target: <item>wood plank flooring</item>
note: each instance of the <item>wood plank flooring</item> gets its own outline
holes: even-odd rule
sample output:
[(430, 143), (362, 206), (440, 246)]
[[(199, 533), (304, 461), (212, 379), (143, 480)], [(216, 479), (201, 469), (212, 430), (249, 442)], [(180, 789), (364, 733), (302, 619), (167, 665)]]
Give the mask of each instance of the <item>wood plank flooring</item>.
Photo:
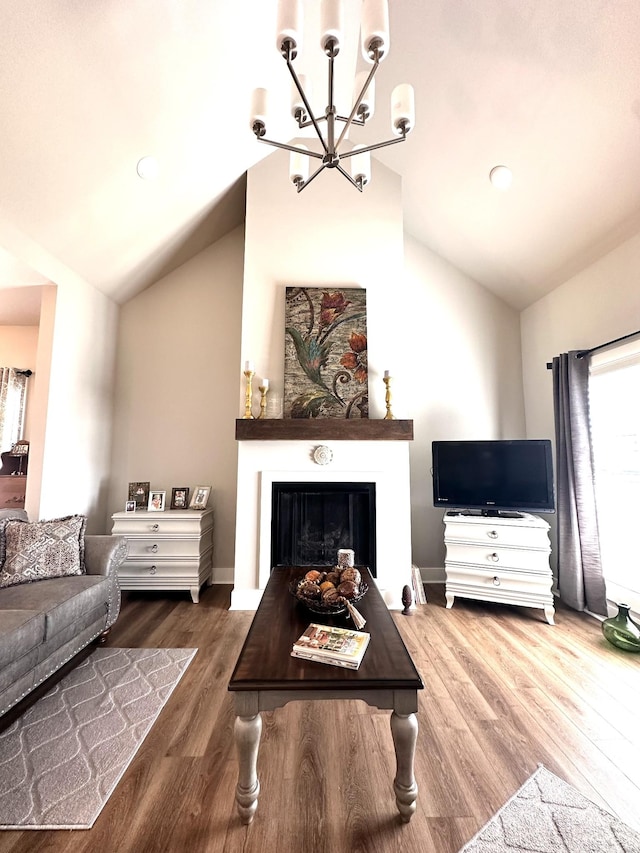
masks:
[(123, 593), (123, 609), (107, 644), (118, 647), (196, 647), (200, 650), (91, 831), (0, 832), (0, 853), (91, 853), (95, 851), (209, 853), (400, 853), (456, 853), (541, 763), (640, 831), (640, 656), (617, 651), (603, 639), (599, 621), (560, 607), (555, 628), (547, 624), (541, 611), (457, 599), (453, 609), (445, 610), (443, 588), (427, 586), (429, 602), (406, 617), (397, 612), (393, 615), (426, 686), (420, 695), (419, 730), (415, 769), (419, 792), (417, 812), (409, 824), (400, 823), (392, 790), (395, 760), (387, 713), (356, 702), (298, 702), (264, 715), (258, 769), (262, 790), (253, 824), (242, 827), (235, 811), (236, 760), (233, 739), (233, 703), (226, 686), (253, 614), (229, 611), (230, 586), (205, 589), (197, 606), (183, 593)]

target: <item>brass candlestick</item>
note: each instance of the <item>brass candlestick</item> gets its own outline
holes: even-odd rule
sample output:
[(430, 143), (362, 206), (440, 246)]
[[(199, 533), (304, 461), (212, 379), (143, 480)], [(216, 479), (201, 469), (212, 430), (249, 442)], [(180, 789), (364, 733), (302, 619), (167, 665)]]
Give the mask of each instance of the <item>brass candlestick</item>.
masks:
[(260, 413), (257, 419), (262, 419), (266, 418), (266, 399), (269, 386), (267, 385), (260, 385), (259, 390), (261, 394), (260, 407)]
[(244, 374), (246, 380), (245, 395), (245, 411), (243, 419), (253, 419), (253, 415), (251, 410), (252, 398), (252, 379), (254, 375), (254, 371), (245, 369)]
[(391, 392), (390, 388), (391, 376), (384, 376), (383, 378), (386, 388), (385, 398), (386, 410), (386, 414), (384, 419), (396, 419), (391, 410)]

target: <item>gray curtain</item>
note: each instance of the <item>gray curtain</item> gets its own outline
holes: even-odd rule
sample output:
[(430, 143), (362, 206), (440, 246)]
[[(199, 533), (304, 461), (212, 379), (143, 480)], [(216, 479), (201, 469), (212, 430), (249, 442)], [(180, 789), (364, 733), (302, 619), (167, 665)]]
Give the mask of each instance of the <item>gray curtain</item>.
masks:
[(573, 609), (607, 615), (606, 591), (601, 562), (589, 425), (588, 381), (589, 373), (589, 357), (577, 358), (577, 351), (563, 353), (552, 360), (556, 453), (556, 480), (558, 535), (558, 586), (560, 599)]

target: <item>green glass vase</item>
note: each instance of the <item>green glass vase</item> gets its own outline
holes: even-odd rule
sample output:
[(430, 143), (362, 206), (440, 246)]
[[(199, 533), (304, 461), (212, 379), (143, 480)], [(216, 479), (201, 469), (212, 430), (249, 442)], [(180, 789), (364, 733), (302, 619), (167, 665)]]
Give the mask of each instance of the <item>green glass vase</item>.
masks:
[(615, 616), (605, 619), (602, 624), (603, 634), (608, 641), (615, 646), (626, 651), (636, 652), (640, 652), (640, 626), (632, 620), (629, 613), (630, 609), (628, 605), (619, 602), (618, 607), (618, 612)]

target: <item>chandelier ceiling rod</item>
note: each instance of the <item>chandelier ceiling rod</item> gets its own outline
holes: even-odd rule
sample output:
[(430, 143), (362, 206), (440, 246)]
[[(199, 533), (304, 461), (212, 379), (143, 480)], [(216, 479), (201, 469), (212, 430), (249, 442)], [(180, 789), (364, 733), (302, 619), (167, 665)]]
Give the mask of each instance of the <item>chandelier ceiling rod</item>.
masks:
[[(365, 60), (373, 66), (366, 76), (348, 117), (338, 115), (334, 100), (334, 61), (339, 52), (342, 23), (342, 0), (322, 0), (322, 27), (321, 46), (328, 59), (328, 102), (324, 116), (315, 116), (302, 82), (293, 65), (299, 48), (302, 10), (300, 0), (279, 0), (279, 15), (278, 49), (285, 61), (302, 104), (294, 101), (292, 114), (300, 130), (313, 125), (324, 152), (311, 151), (304, 145), (291, 145), (266, 138), (267, 91), (263, 89), (255, 89), (251, 128), (258, 141), (290, 151), (291, 156), (290, 178), (300, 193), (324, 168), (335, 168), (354, 186), (361, 192), (370, 179), (370, 152), (405, 140), (415, 123), (413, 88), (407, 84), (397, 85), (392, 94), (392, 128), (395, 138), (372, 144), (355, 146), (352, 150), (340, 152), (339, 148), (352, 125), (364, 126), (373, 113), (373, 81), (380, 64), (388, 53), (388, 11), (387, 0), (363, 0), (362, 49)], [(309, 158), (319, 159), (323, 162), (313, 174), (309, 177)], [(339, 161), (351, 157), (352, 174), (346, 171)], [(344, 126), (336, 142), (336, 121), (342, 122)], [(327, 132), (325, 140), (320, 127), (322, 121), (326, 122)]]

